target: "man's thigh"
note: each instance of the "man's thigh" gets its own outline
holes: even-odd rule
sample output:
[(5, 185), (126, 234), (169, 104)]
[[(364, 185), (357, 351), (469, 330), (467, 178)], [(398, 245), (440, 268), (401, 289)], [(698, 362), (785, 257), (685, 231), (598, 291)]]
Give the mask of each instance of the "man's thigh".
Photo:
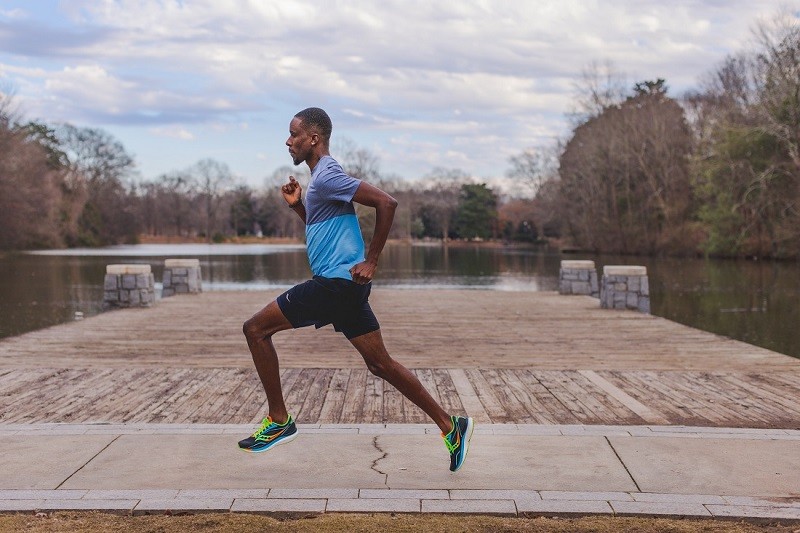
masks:
[(245, 324), (244, 328), (246, 333), (258, 333), (259, 335), (268, 336), (283, 330), (290, 329), (293, 327), (281, 310), (276, 301), (272, 301), (266, 306), (251, 317)]

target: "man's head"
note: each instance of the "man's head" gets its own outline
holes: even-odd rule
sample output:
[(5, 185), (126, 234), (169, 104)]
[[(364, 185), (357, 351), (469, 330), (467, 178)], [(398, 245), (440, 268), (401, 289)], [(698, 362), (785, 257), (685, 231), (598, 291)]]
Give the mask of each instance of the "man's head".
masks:
[(329, 145), (332, 129), (332, 123), (330, 117), (322, 108), (310, 107), (299, 112), (294, 116), (301, 119), (305, 127), (315, 129), (324, 141), (326, 145)]
[(296, 114), (290, 124), (290, 135), (286, 142), (295, 165), (306, 161), (312, 168), (322, 155), (327, 155), (330, 138), (332, 131), (332, 123), (326, 112), (319, 108), (307, 108)]

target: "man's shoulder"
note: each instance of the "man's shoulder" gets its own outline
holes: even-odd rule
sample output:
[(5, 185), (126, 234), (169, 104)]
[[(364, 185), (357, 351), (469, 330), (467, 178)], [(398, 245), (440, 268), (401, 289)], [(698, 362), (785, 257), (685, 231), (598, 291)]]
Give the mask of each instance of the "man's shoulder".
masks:
[(317, 164), (317, 166), (314, 170), (314, 174), (319, 176), (324, 175), (336, 174), (340, 173), (344, 174), (343, 168), (341, 166), (332, 156), (326, 155), (321, 158)]

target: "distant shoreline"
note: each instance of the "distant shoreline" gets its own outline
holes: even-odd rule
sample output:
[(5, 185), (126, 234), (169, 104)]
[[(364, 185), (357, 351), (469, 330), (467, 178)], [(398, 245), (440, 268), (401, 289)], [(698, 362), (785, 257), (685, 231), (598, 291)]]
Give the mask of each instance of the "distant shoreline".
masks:
[[(546, 246), (548, 244), (542, 244), (493, 240), (476, 241), (454, 240), (444, 241), (440, 239), (391, 239), (386, 242), (390, 245), (438, 246), (461, 247), (506, 248), (532, 248)], [(211, 244), (278, 244), (282, 245), (293, 244), (304, 244), (303, 240), (294, 238), (245, 236), (243, 237), (227, 238), (220, 243)], [(137, 244), (207, 244), (206, 239), (199, 237), (162, 236), (140, 235)]]

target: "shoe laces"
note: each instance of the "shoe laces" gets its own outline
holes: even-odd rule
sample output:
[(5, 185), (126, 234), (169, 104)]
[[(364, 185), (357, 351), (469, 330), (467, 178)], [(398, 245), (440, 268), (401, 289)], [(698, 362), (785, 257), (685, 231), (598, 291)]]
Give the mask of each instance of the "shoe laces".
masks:
[[(457, 449), (460, 444), (460, 434), (458, 428), (457, 420), (453, 420), (453, 428), (450, 433), (446, 435), (442, 433), (442, 437), (446, 446), (448, 450), (451, 454)], [(450, 440), (452, 435), (454, 438), (454, 442)]]
[(272, 417), (269, 416), (263, 419), (261, 427), (253, 433), (252, 437), (257, 438), (263, 434), (274, 425), (278, 425), (270, 418)]

